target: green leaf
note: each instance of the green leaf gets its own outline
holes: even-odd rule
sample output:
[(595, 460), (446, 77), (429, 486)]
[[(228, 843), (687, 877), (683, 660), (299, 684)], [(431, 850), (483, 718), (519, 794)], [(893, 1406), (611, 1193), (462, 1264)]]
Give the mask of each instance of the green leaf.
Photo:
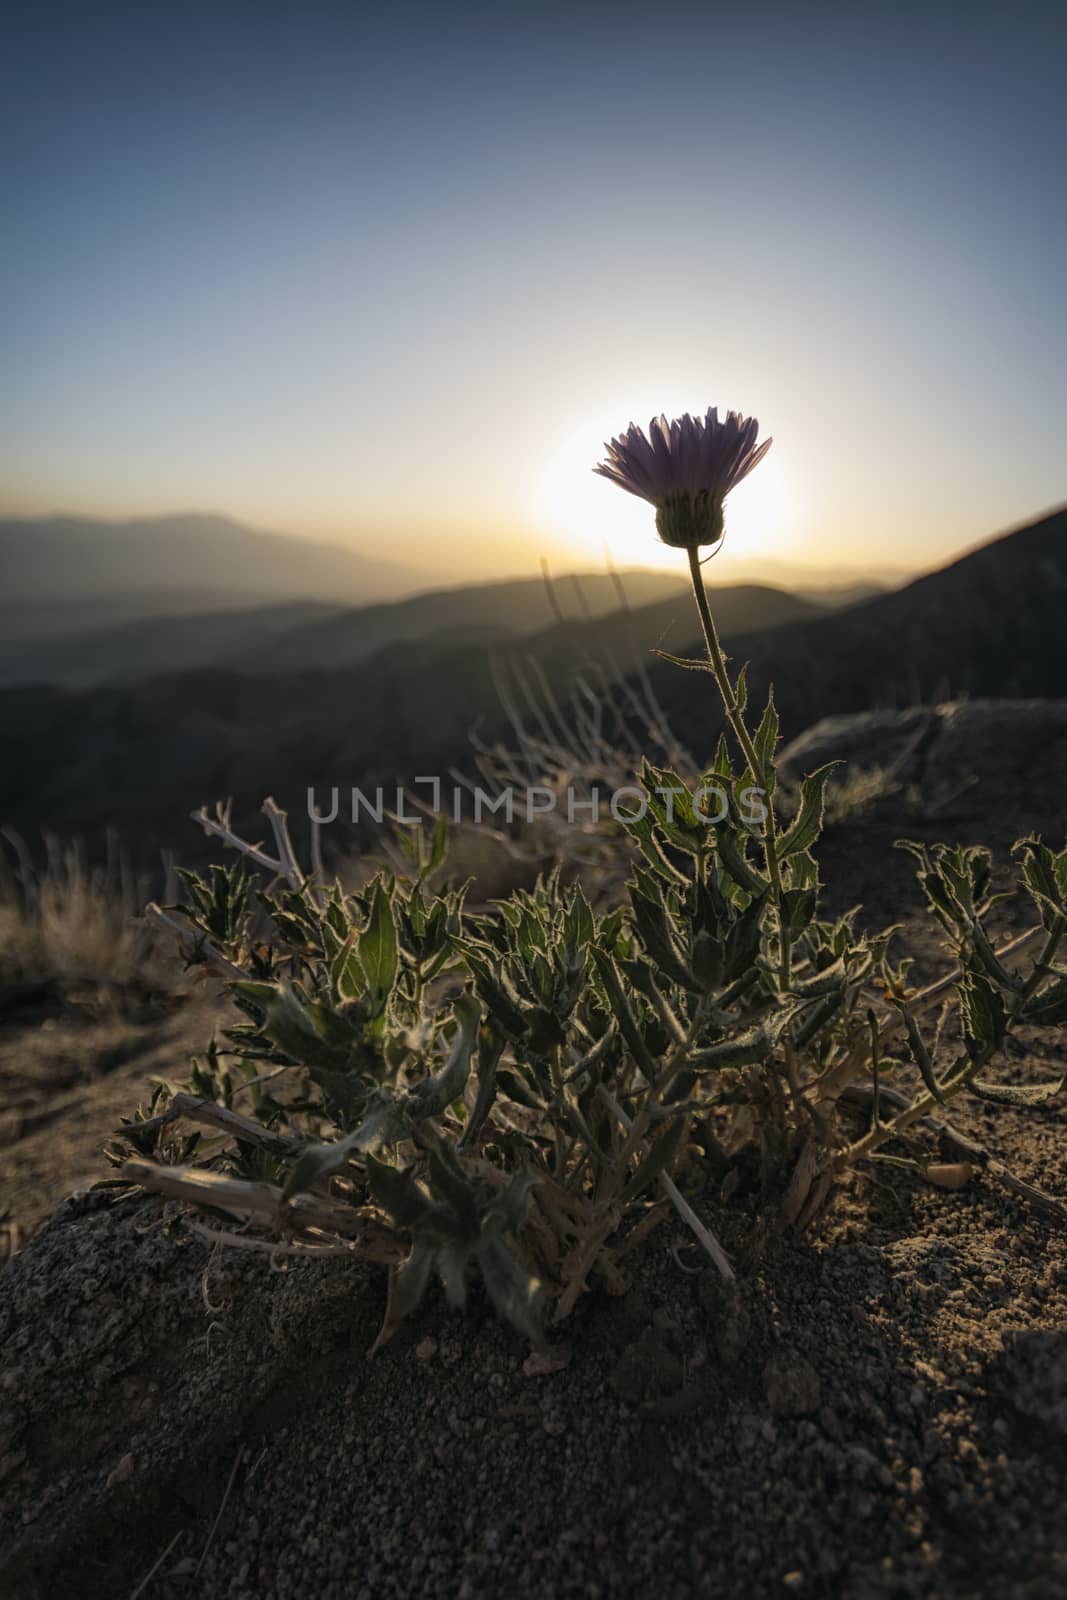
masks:
[(1045, 927), (1050, 930), (1067, 912), (1067, 866), (1062, 855), (1057, 857), (1037, 836), (1030, 836), (1017, 842), (1013, 849), (1023, 854), (1022, 871), (1024, 882), (1040, 913)]
[(618, 971), (610, 955), (598, 947), (594, 947), (594, 960), (612, 1011), (618, 1022), (621, 1033), (635, 1061), (649, 1081), (653, 1081), (657, 1075), (658, 1069), (639, 1028), (624, 991)]
[(760, 951), (763, 923), (767, 905), (767, 892), (752, 898), (747, 906), (730, 928), (725, 944), (723, 977), (727, 983), (733, 983), (752, 967)]
[(287, 1198), (302, 1192), (307, 1192), (347, 1167), (352, 1156), (371, 1151), (384, 1143), (395, 1143), (410, 1135), (410, 1120), (393, 1096), (384, 1091), (378, 1091), (368, 1099), (364, 1119), (354, 1131), (339, 1140), (313, 1145), (301, 1154), (289, 1174), (284, 1191)]
[(898, 1002), (897, 1007), (904, 1021), (911, 1054), (927, 1091), (942, 1105), (945, 1099), (942, 1087), (936, 1077), (931, 1059), (911, 1009), (904, 1003)]
[(584, 949), (593, 939), (595, 932), (595, 922), (593, 914), (580, 883), (574, 887), (564, 918), (564, 932), (567, 943), (576, 951)]
[(359, 959), (376, 1004), (383, 1007), (393, 989), (399, 966), (399, 956), (397, 931), (390, 897), (380, 877), (375, 884), (368, 923), (359, 940)]
[(839, 988), (826, 994), (808, 1011), (804, 1021), (797, 1030), (793, 1041), (795, 1049), (799, 1052), (807, 1048), (827, 1024), (833, 1020), (844, 1001), (845, 991), (843, 982)]
[(440, 1071), (422, 1082), (412, 1091), (409, 1102), (411, 1118), (417, 1122), (438, 1115), (462, 1094), (469, 1075), (471, 1057), (476, 1046), (481, 1019), (481, 1001), (466, 991), (458, 997), (453, 1007), (457, 1025), (448, 1059)]
[(497, 1092), (497, 1071), (506, 1041), (495, 1028), (488, 1024), (480, 1029), (478, 1047), (477, 1081), (478, 1085), (475, 1103), (457, 1148), (461, 1151), (474, 1147), (495, 1100)]
[(1006, 969), (993, 948), (980, 922), (976, 918), (970, 931), (976, 955), (993, 981), (1002, 988), (1012, 993), (1020, 993), (1024, 986), (1021, 978)]
[(738, 839), (729, 828), (719, 828), (716, 832), (715, 849), (726, 871), (736, 884), (750, 894), (758, 897), (766, 894), (769, 889), (768, 882), (746, 860)]
[(969, 1054), (974, 1058), (987, 1049), (1000, 1047), (1006, 1031), (1006, 1014), (1002, 997), (983, 975), (972, 970), (958, 987), (965, 1038)]
[(812, 888), (794, 888), (784, 891), (782, 898), (782, 921), (784, 933), (787, 939), (796, 940), (807, 928), (815, 913), (817, 901), (816, 891)]
[(236, 994), (260, 1007), (265, 1007), (282, 993), (281, 986), (277, 983), (248, 980), (243, 980), (235, 983), (233, 989)]
[(779, 838), (777, 848), (777, 856), (781, 860), (793, 854), (810, 849), (818, 840), (822, 827), (825, 799), (825, 788), (830, 772), (843, 762), (831, 760), (803, 779), (800, 804), (796, 815), (791, 824)]
[(443, 1139), (437, 1141), (428, 1156), (428, 1173), (431, 1191), (436, 1197), (445, 1201), (454, 1218), (455, 1226), (463, 1237), (471, 1238), (479, 1232), (479, 1208), (477, 1188), (451, 1146)]
[(768, 699), (764, 714), (754, 739), (754, 743), (759, 769), (754, 776), (756, 782), (762, 784), (769, 796), (774, 794), (776, 783), (776, 773), (774, 765), (774, 756), (778, 739), (779, 721), (771, 688), (768, 695)]

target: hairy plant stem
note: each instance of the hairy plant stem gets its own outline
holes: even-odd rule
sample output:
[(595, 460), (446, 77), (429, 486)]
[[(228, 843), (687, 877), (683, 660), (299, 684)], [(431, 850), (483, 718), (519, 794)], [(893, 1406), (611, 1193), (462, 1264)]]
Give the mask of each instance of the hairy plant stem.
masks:
[[(701, 570), (698, 547), (690, 546), (687, 551), (694, 598), (701, 623), (709, 663), (720, 693), (727, 718), (755, 781), (760, 782), (763, 777), (752, 737), (747, 727), (727, 670), (726, 661), (708, 600)], [(778, 912), (780, 939), (780, 964), (783, 989), (788, 989), (791, 978), (791, 951), (783, 909), (783, 885), (777, 853), (777, 831), (772, 799), (768, 794), (764, 830), (762, 839), (768, 876)]]

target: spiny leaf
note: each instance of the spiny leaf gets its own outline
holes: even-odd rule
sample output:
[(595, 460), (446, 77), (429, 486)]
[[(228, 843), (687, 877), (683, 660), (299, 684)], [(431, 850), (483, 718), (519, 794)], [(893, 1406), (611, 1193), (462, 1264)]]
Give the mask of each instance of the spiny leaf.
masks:
[(842, 763), (836, 760), (827, 763), (803, 779), (800, 804), (795, 818), (778, 840), (777, 855), (780, 860), (795, 853), (810, 849), (817, 841), (821, 832), (825, 799), (825, 788), (830, 772)]
[(776, 785), (776, 774), (774, 766), (774, 755), (777, 744), (779, 728), (779, 721), (771, 688), (766, 707), (754, 740), (759, 770), (754, 776), (756, 782), (762, 784), (768, 795), (773, 795)]

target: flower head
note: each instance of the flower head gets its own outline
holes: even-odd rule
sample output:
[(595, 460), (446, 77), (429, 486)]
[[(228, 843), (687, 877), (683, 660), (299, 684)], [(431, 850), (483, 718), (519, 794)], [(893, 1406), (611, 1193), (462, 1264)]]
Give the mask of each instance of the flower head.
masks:
[(710, 408), (703, 419), (686, 415), (669, 423), (664, 415), (652, 420), (647, 433), (632, 423), (625, 433), (606, 443), (607, 459), (593, 470), (656, 507), (656, 523), (661, 539), (670, 546), (685, 548), (718, 543), (724, 535), (724, 498), (762, 459), (773, 441), (769, 438), (757, 445), (758, 421), (730, 411), (721, 422), (716, 408)]

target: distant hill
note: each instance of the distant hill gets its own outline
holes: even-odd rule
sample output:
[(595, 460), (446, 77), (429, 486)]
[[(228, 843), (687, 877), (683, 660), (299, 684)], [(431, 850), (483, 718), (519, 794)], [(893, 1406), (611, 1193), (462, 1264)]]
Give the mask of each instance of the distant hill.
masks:
[(128, 590), (95, 596), (36, 603), (26, 599), (10, 604), (0, 597), (0, 638), (9, 646), (109, 630), (134, 622), (175, 617), (186, 618), (257, 608), (265, 603), (265, 596), (248, 591), (235, 591), (198, 587)]
[(58, 602), (86, 603), (128, 595), (139, 600), (139, 609), (111, 615), (114, 621), (145, 615), (144, 595), (189, 590), (191, 577), (198, 587), (260, 602), (273, 599), (313, 599), (360, 604), (408, 592), (417, 586), (417, 576), (400, 565), (363, 556), (353, 549), (251, 528), (221, 515), (183, 514), (115, 522), (65, 516), (0, 520), (0, 591), (6, 604), (41, 607)]
[[(763, 703), (771, 679), (784, 729), (793, 736), (824, 715), (971, 697), (1055, 697), (1067, 695), (1067, 508), (987, 543), (947, 566), (892, 592), (817, 620), (801, 619), (768, 634), (758, 631), (735, 634), (730, 643), (735, 667), (748, 660), (749, 701)], [(712, 700), (703, 677), (656, 664), (651, 679), (677, 734), (700, 751), (710, 749)]]
[[(635, 615), (654, 603), (679, 602), (679, 617), (688, 615), (688, 586), (676, 575), (638, 570), (613, 578), (603, 573), (568, 576), (547, 585), (540, 577), (428, 592), (399, 601), (358, 608), (312, 600), (206, 610), (190, 615), (149, 615), (108, 625), (79, 626), (64, 632), (54, 627), (55, 613), (84, 615), (84, 605), (39, 607), (36, 637), (23, 637), (16, 627), (0, 633), (0, 684), (48, 683), (81, 688), (209, 666), (258, 673), (351, 667), (389, 645), (434, 639), (441, 648), (481, 637), (520, 638), (551, 628), (557, 621), (599, 619), (619, 609), (620, 590)], [(814, 613), (835, 591), (786, 600), (778, 590), (757, 584), (730, 586), (731, 617), (737, 627), (759, 627)], [(674, 613), (664, 613), (661, 626), (668, 627)], [(5, 608), (18, 618), (18, 606)]]
[[(619, 609), (619, 590), (608, 574), (584, 573), (557, 579), (549, 586), (539, 577), (432, 591), (392, 603), (344, 611), (324, 620), (312, 619), (272, 642), (268, 652), (254, 647), (231, 658), (231, 664), (245, 670), (285, 670), (311, 667), (338, 668), (358, 663), (386, 645), (427, 638), (467, 628), (491, 627), (496, 631), (520, 636), (546, 629), (558, 621), (603, 617)], [(619, 581), (632, 610), (686, 593), (683, 580), (673, 574), (638, 570), (624, 573)]]
[[(390, 644), (345, 669), (252, 674), (212, 668), (81, 691), (36, 686), (0, 691), (0, 819), (34, 835), (43, 827), (96, 842), (112, 827), (142, 862), (154, 860), (166, 845), (188, 859), (206, 844), (186, 820), (192, 807), (233, 795), (235, 816), (259, 836), (258, 804), (269, 791), (302, 818), (308, 785), (376, 786), (470, 762), (469, 732), (476, 723), (488, 731), (503, 724), (492, 659), (522, 663), (531, 657), (560, 695), (588, 663), (627, 670), (657, 645), (677, 651), (692, 635), (691, 599), (676, 585), (674, 595), (628, 612), (616, 611), (593, 621), (567, 620), (517, 640), (500, 630), (494, 606), (485, 605), (479, 623)], [(719, 590), (717, 607), (724, 635), (820, 615), (812, 603), (758, 585)]]
[[(146, 677), (227, 661), (240, 652), (259, 652), (268, 659), (270, 641), (312, 621), (332, 616), (339, 609), (324, 602), (302, 601), (173, 615), (149, 613), (145, 618), (65, 632), (43, 633), (28, 639), (0, 630), (0, 684), (49, 683), (76, 688)], [(69, 625), (70, 607), (60, 607), (66, 616)]]
[[(344, 666), (249, 672), (214, 667), (81, 691), (36, 687), (0, 691), (0, 818), (33, 836), (43, 827), (97, 841), (113, 826), (140, 860), (150, 862), (165, 845), (188, 858), (209, 848), (185, 820), (193, 806), (233, 795), (235, 820), (260, 837), (259, 803), (270, 792), (302, 823), (308, 786), (373, 787), (470, 764), (469, 732), (476, 723), (486, 735), (504, 728), (493, 665), (535, 660), (558, 696), (585, 665), (613, 660), (622, 671), (643, 655), (656, 693), (679, 738), (699, 755), (710, 751), (719, 723), (706, 675), (677, 668), (648, 655), (657, 646), (676, 654), (692, 654), (697, 630), (691, 603), (684, 590), (588, 621), (570, 619), (517, 635), (513, 625), (537, 585), (520, 590), (518, 611), (496, 604), (497, 585), (481, 591), (481, 602), (421, 596), (423, 622), (441, 624), (418, 638), (396, 638)], [(844, 611), (830, 613), (795, 595), (753, 585), (714, 588), (713, 605), (735, 669), (748, 660), (750, 704), (760, 702), (773, 675), (785, 733), (794, 736), (823, 715), (964, 696), (1034, 698), (1067, 696), (1067, 511), (1061, 511), (985, 545), (938, 572)], [(272, 641), (264, 656), (287, 640), (323, 632), (345, 652), (367, 616), (309, 621)]]

